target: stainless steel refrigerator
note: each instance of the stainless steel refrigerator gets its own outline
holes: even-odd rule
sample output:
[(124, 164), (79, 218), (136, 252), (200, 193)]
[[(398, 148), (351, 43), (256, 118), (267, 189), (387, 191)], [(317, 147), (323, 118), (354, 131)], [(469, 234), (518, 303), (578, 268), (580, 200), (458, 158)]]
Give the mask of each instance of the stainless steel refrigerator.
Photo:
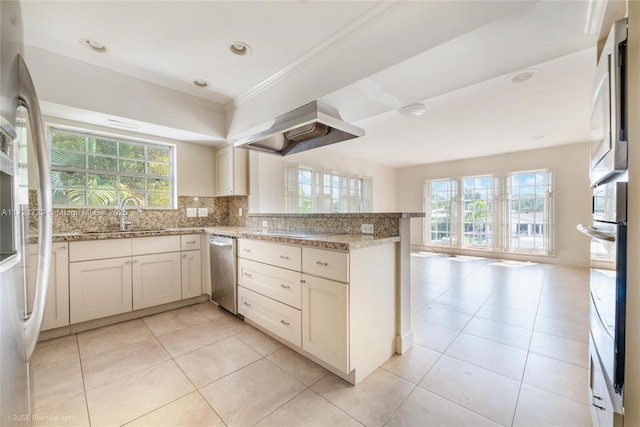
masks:
[[(31, 416), (29, 377), (29, 361), (36, 345), (44, 313), (50, 264), (52, 233), (51, 208), (51, 191), (49, 163), (49, 149), (45, 141), (44, 127), (33, 83), (22, 56), (22, 19), (20, 2), (1, 0), (0, 5), (0, 334), (0, 425), (31, 425)], [(38, 215), (38, 256), (36, 270), (36, 286), (31, 313), (27, 311), (26, 295), (29, 227), (29, 213)], [(28, 167), (33, 167), (37, 177), (37, 188), (38, 210), (29, 211)], [(28, 165), (27, 138), (33, 146), (33, 165)]]

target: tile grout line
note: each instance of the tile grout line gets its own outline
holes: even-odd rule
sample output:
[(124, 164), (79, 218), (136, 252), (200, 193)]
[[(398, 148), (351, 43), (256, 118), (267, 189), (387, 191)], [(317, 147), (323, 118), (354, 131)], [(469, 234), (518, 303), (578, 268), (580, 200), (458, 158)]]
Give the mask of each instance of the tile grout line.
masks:
[(91, 414), (89, 408), (86, 385), (84, 377), (84, 372), (81, 353), (80, 352), (80, 347), (78, 339), (78, 335), (76, 332), (75, 337), (76, 347), (78, 350), (78, 357), (81, 373), (83, 385), (83, 392), (85, 400), (85, 405), (87, 412), (87, 418), (89, 422), (89, 426), (91, 426)]
[(537, 319), (537, 314), (541, 301), (540, 301), (542, 294), (544, 286), (544, 281), (547, 275), (547, 270), (545, 270), (542, 280), (542, 285), (540, 289), (538, 302), (535, 315), (534, 316), (534, 322), (532, 326), (532, 332), (531, 337), (529, 341), (529, 346), (527, 350), (527, 355), (525, 359), (525, 363), (523, 368), (522, 375), (514, 409), (514, 411), (511, 422), (511, 427), (513, 427), (515, 422), (516, 415), (518, 411), (518, 407), (522, 391), (523, 384), (526, 384), (524, 380), (526, 373), (527, 366), (531, 352), (531, 344), (533, 340), (533, 331), (535, 331), (535, 326)]

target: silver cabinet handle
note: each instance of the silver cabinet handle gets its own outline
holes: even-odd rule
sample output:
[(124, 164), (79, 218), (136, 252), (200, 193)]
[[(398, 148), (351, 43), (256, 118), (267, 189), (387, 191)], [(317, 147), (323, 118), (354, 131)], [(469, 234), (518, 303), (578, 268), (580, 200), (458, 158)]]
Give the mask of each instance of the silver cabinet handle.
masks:
[(126, 265), (132, 264), (131, 263), (130, 259), (129, 261), (126, 261), (125, 264)]
[(591, 404), (598, 409), (603, 410), (605, 410), (605, 407), (601, 405), (594, 403)]
[(253, 306), (249, 303), (245, 301), (243, 304), (244, 305), (248, 307), (252, 307)]
[(247, 272), (244, 272), (243, 275), (247, 277), (252, 278), (252, 274)]
[(317, 261), (316, 260), (316, 264), (322, 266), (328, 266), (328, 263), (327, 262)]
[(289, 260), (290, 259), (289, 256), (280, 255), (280, 258), (285, 260)]
[(248, 248), (244, 248), (243, 251), (246, 252), (250, 252), (252, 251)]
[(22, 56), (18, 54), (17, 59), (18, 85), (18, 101), (27, 111), (32, 139), (38, 186), (37, 196), (38, 208), (43, 210), (45, 214), (38, 216), (38, 247), (37, 264), (34, 293), (33, 310), (24, 321), (26, 357), (24, 361), (29, 361), (35, 349), (38, 339), (45, 312), (51, 262), (52, 236), (52, 197), (51, 174), (49, 165), (50, 149), (46, 141), (44, 124), (35, 88), (27, 67)]
[(68, 248), (65, 246), (60, 247), (58, 250), (60, 251), (64, 251)]
[(289, 326), (290, 324), (291, 323), (287, 321), (283, 319), (283, 320), (280, 321), (280, 323), (286, 326)]
[(302, 283), (306, 283), (306, 280), (302, 279), (299, 281)]
[(603, 400), (603, 398), (601, 396), (597, 395), (593, 395), (593, 398), (597, 400)]
[(187, 258), (187, 255), (185, 254), (181, 257), (186, 258)]
[(290, 287), (291, 286), (284, 284), (282, 284), (279, 286), (285, 289), (289, 289)]
[(187, 241), (186, 244), (194, 244), (197, 242), (195, 241)]

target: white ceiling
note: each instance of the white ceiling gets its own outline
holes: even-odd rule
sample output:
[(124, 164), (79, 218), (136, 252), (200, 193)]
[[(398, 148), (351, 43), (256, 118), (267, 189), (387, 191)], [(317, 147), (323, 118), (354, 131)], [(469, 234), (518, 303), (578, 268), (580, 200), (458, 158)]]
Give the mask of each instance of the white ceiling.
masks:
[[(23, 0), (25, 44), (207, 100), (227, 113), (227, 129), (221, 133), (232, 136), (316, 98), (339, 108), (344, 118), (366, 129), (366, 137), (325, 148), (395, 167), (587, 141), (591, 84), (595, 66), (595, 37), (583, 34), (588, 1), (381, 1), (37, 1)], [(417, 118), (399, 117), (396, 108), (419, 101), (426, 103), (427, 115)], [(506, 77), (519, 70), (533, 67), (540, 70), (530, 81), (515, 85)], [(229, 43), (240, 40), (252, 45), (252, 55), (240, 58), (228, 52)], [(91, 52), (79, 40), (93, 38), (107, 45), (108, 53)], [(195, 79), (207, 79), (212, 86), (202, 90), (191, 83)], [(167, 134), (161, 123), (157, 123), (157, 134)], [(86, 119), (93, 113), (84, 111), (78, 116)], [(219, 138), (210, 137), (209, 143), (219, 143)], [(58, 106), (50, 111), (59, 113), (64, 109)], [(199, 141), (207, 140), (206, 134), (198, 136)]]

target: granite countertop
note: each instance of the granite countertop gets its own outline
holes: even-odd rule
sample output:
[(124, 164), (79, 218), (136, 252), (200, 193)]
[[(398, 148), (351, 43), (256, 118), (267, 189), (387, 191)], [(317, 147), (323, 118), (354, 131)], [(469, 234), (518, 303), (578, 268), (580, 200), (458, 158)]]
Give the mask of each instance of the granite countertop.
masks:
[[(194, 228), (175, 228), (144, 230), (130, 230), (122, 232), (117, 230), (80, 232), (58, 233), (53, 233), (53, 242), (61, 242), (82, 241), (99, 240), (121, 238), (146, 237), (191, 234), (198, 234), (204, 231), (202, 227)], [(29, 239), (29, 243), (37, 243), (37, 233), (32, 233)]]
[[(220, 227), (173, 228), (146, 230), (131, 230), (123, 232), (117, 231), (102, 231), (63, 233), (53, 233), (53, 242), (67, 242), (111, 239), (178, 235), (204, 233), (239, 238), (245, 238), (326, 249), (346, 251), (400, 241), (400, 236), (388, 236), (349, 234), (340, 234), (308, 237), (302, 238), (267, 235), (262, 234), (258, 235), (254, 234), (257, 230), (244, 227)], [(37, 243), (37, 237), (30, 237), (30, 243)]]
[(241, 227), (206, 227), (205, 231), (212, 234), (240, 238), (249, 238), (251, 239), (306, 246), (318, 248), (346, 251), (379, 245), (382, 244), (400, 242), (400, 236), (380, 236), (376, 235), (344, 234), (326, 235), (302, 238), (269, 235), (262, 234), (258, 235), (254, 234), (257, 230), (253, 230)]

